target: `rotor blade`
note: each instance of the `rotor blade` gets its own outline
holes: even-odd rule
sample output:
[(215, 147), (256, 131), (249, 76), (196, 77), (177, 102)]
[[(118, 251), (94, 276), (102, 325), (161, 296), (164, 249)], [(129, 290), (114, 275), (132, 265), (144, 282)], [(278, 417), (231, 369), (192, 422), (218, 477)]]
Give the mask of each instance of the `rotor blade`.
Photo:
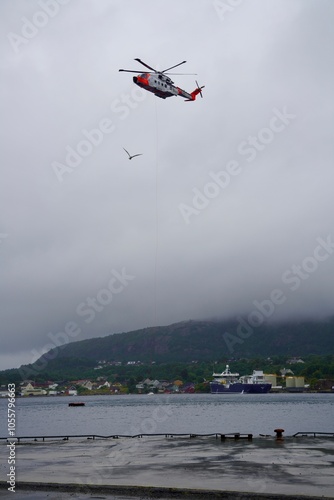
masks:
[[(162, 74), (171, 75), (192, 75), (194, 76), (198, 74), (196, 73), (171, 73), (167, 72), (169, 73), (164, 73)], [(131, 72), (135, 73), (140, 74), (141, 71), (139, 70), (135, 70), (119, 69), (119, 72)], [(147, 73), (152, 74), (159, 74), (163, 72), (153, 71), (149, 72), (145, 72)]]
[[(124, 72), (131, 72), (139, 74), (142, 72), (139, 70), (133, 70), (119, 69), (119, 71)], [(146, 72), (149, 73), (153, 73), (151, 72)]]
[(146, 67), (152, 70), (157, 73), (159, 72), (153, 68), (142, 61), (138, 58), (133, 59), (137, 61)]
[(197, 81), (198, 80), (195, 80), (197, 87), (199, 90), (199, 92), (202, 99), (203, 97), (201, 89), (205, 87), (204, 86), (200, 87)]
[(184, 62), (181, 62), (177, 64), (162, 71), (162, 73), (164, 73), (169, 70), (174, 68), (185, 63), (186, 63), (186, 61), (182, 61)]

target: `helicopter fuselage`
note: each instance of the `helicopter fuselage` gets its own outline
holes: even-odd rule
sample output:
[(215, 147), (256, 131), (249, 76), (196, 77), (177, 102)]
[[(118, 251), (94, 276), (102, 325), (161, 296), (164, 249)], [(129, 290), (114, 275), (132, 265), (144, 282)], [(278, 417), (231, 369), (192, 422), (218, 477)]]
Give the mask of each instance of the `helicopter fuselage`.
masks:
[(179, 87), (174, 86), (172, 80), (164, 74), (156, 73), (143, 73), (133, 77), (133, 82), (137, 85), (144, 89), (153, 93), (158, 97), (165, 99), (168, 97), (177, 96), (181, 96), (187, 98), (185, 99), (193, 100), (193, 96)]

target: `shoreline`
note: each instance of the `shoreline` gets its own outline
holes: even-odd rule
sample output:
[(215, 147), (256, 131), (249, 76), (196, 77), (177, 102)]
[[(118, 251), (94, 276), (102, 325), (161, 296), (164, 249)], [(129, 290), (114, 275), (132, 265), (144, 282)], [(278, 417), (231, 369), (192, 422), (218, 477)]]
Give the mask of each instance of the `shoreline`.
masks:
[[(113, 393), (107, 392), (99, 392), (92, 390), (77, 395), (63, 393), (51, 394), (15, 394), (15, 397), (24, 399), (31, 398), (40, 398), (45, 397), (52, 398), (57, 397), (80, 398), (88, 396), (141, 396), (156, 395), (154, 396), (175, 394), (180, 395), (190, 395), (216, 394), (209, 391), (197, 391), (189, 393), (184, 391), (176, 391), (172, 392), (168, 391), (146, 392)], [(323, 390), (309, 389), (283, 388), (276, 389), (275, 387), (269, 390), (267, 394), (334, 394), (334, 389)], [(238, 394), (240, 393), (226, 392), (227, 393), (222, 392), (221, 394)], [(6, 398), (7, 394), (0, 396)]]

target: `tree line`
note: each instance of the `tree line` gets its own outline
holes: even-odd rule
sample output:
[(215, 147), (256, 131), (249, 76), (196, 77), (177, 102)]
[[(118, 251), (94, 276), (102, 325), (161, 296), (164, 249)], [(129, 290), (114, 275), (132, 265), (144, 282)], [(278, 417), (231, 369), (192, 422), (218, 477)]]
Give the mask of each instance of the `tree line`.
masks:
[(282, 356), (231, 359), (223, 358), (209, 362), (205, 361), (186, 363), (179, 362), (169, 363), (145, 363), (130, 365), (125, 362), (116, 365), (108, 364), (102, 365), (102, 368), (96, 370), (98, 362), (83, 358), (65, 358), (50, 360), (43, 370), (34, 370), (32, 365), (18, 369), (7, 370), (0, 372), (0, 385), (11, 383), (19, 384), (24, 379), (29, 379), (37, 383), (43, 383), (49, 381), (68, 381), (82, 379), (97, 380), (98, 378), (107, 380), (111, 383), (118, 383), (134, 386), (145, 379), (170, 381), (179, 380), (184, 383), (191, 382), (198, 385), (211, 381), (213, 372), (222, 372), (228, 363), (232, 372), (236, 372), (242, 375), (249, 375), (255, 370), (261, 370), (268, 374), (275, 374), (280, 378), (282, 369), (291, 370), (295, 376), (305, 376), (305, 382), (314, 385), (321, 379), (334, 380), (334, 355), (321, 356), (316, 354), (301, 358), (303, 362), (296, 362), (288, 365), (289, 358)]

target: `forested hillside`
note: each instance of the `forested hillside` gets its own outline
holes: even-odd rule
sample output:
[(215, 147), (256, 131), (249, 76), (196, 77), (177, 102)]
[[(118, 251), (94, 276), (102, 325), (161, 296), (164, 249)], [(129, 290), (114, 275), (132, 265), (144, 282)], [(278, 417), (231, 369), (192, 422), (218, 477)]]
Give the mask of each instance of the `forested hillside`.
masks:
[(270, 324), (263, 324), (257, 327), (251, 327), (249, 323), (230, 321), (221, 322), (207, 321), (188, 321), (160, 327), (148, 328), (135, 331), (79, 341), (56, 347), (43, 356), (32, 365), (21, 367), (21, 373), (29, 375), (29, 370), (36, 371), (40, 374), (45, 370), (56, 372), (63, 370), (75, 371), (94, 368), (99, 361), (120, 363), (135, 362), (162, 364), (161, 363), (217, 362), (228, 359), (254, 358), (274, 356), (307, 356), (312, 354), (321, 356), (334, 354), (334, 318), (324, 322), (290, 322)]

